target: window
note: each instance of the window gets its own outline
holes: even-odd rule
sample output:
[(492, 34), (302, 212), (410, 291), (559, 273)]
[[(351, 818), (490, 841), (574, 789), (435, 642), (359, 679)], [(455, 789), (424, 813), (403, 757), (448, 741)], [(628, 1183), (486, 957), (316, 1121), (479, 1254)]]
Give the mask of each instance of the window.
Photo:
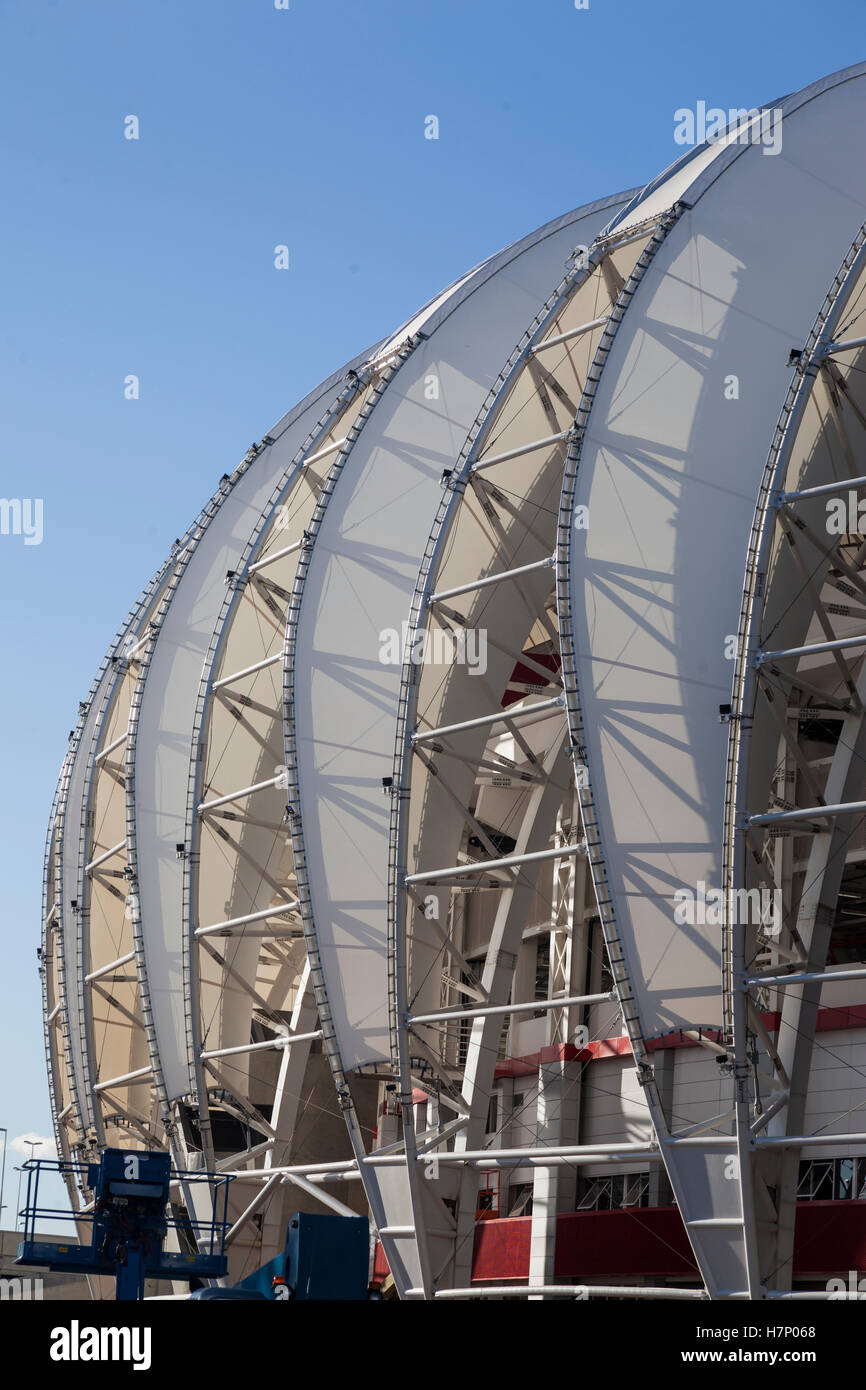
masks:
[(590, 941), (590, 947), (592, 956), (591, 975), (597, 978), (598, 983), (592, 992), (605, 993), (611, 992), (614, 987), (614, 980), (610, 966), (607, 948), (599, 917), (592, 917), (590, 921), (591, 932)]
[[(545, 1001), (549, 998), (550, 976), (550, 935), (546, 934), (536, 937), (536, 962), (534, 996), (536, 1001)], [(534, 1011), (533, 1017), (544, 1017), (545, 1010)]]
[(649, 1173), (625, 1175), (622, 1207), (644, 1206), (648, 1205), (649, 1185)]
[[(464, 1067), (467, 1059), (469, 1041), (473, 1024), (473, 1018), (464, 1018), (458, 1021), (457, 1066)], [(467, 962), (475, 974), (476, 978), (480, 978), (485, 964), (485, 955), (471, 958)], [(470, 979), (465, 972), (461, 972), (461, 983), (469, 985)]]
[(845, 866), (834, 914), (828, 957), (829, 965), (842, 965), (866, 961), (866, 862), (858, 861)]
[(531, 1214), (532, 1208), (532, 1197), (533, 1187), (532, 1183), (516, 1183), (510, 1185), (508, 1191), (508, 1216), (525, 1216)]
[(648, 1206), (649, 1172), (624, 1174), (614, 1174), (593, 1178), (581, 1178), (577, 1210), (618, 1210)]
[(615, 1180), (613, 1176), (602, 1178), (581, 1180), (582, 1194), (578, 1201), (577, 1210), (610, 1210), (617, 1206), (615, 1194)]
[(797, 1201), (866, 1200), (866, 1158), (838, 1157), (800, 1162)]

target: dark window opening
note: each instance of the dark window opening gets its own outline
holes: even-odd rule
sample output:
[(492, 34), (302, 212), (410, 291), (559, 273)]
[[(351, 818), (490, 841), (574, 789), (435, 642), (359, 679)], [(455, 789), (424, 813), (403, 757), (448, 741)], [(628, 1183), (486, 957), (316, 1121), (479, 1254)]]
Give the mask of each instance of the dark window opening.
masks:
[(649, 1188), (649, 1172), (613, 1174), (592, 1178), (581, 1178), (579, 1184), (577, 1210), (618, 1210), (648, 1206)]
[(800, 1162), (797, 1195), (797, 1201), (811, 1201), (866, 1200), (866, 1157), (838, 1157), (805, 1161)]

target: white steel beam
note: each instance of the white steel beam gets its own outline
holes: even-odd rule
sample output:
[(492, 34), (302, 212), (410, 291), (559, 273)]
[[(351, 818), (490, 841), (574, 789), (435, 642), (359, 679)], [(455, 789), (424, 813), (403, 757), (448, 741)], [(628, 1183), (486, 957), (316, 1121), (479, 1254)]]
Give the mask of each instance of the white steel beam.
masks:
[(137, 655), (148, 643), (155, 634), (154, 629), (149, 625), (143, 636), (125, 650), (122, 655), (122, 660), (128, 664), (137, 660)]
[(866, 476), (857, 476), (849, 479), (781, 494), (778, 499), (780, 504), (788, 504), (804, 499), (838, 494), (866, 485)]
[[(658, 1287), (627, 1285), (567, 1285), (543, 1284), (539, 1285), (488, 1285), (438, 1290), (433, 1294), (436, 1300), (469, 1300), (481, 1298), (502, 1298), (541, 1295), (585, 1300), (591, 1297), (660, 1300), (676, 1299), (705, 1300), (709, 1297), (703, 1288), (693, 1290), (676, 1287)], [(411, 1289), (406, 1292), (406, 1297), (424, 1298), (423, 1290)]]
[(286, 903), (273, 906), (266, 909), (195, 929), (195, 936), (200, 937), (232, 929), (271, 918), (283, 915), (288, 912), (293, 911), (299, 906), (298, 900), (294, 899)]
[(787, 1135), (760, 1137), (754, 1141), (760, 1148), (791, 1148), (798, 1149), (831, 1145), (839, 1147), (850, 1144), (866, 1144), (866, 1133), (852, 1133), (844, 1134), (829, 1133), (825, 1134), (792, 1136)]
[(152, 1066), (147, 1066), (99, 1083), (94, 1086), (94, 1090), (98, 1092), (140, 1082), (152, 1076)]
[(427, 605), (431, 606), (439, 602), (468, 593), (484, 589), (505, 580), (515, 579), (529, 573), (548, 568), (552, 568), (556, 562), (553, 556), (540, 561), (475, 580), (450, 589), (436, 592), (430, 595), (427, 600)]
[(426, 742), (474, 728), (492, 725), (510, 720), (515, 720), (563, 707), (562, 697), (554, 697), (549, 699), (516, 709), (510, 706), (505, 710), (489, 715), (482, 716), (455, 724), (443, 726), (412, 735), (413, 744)]
[(604, 315), (575, 328), (549, 338), (540, 341), (532, 346), (530, 351), (535, 354), (572, 340), (596, 329), (604, 327), (609, 321), (609, 315)]
[(126, 843), (124, 839), (85, 865), (85, 873), (91, 873), (100, 865), (104, 863), (125, 849)]
[(338, 439), (325, 446), (315, 453), (304, 459), (302, 466), (305, 468), (339, 451), (347, 441), (347, 436)]
[(508, 856), (498, 859), (466, 863), (446, 868), (408, 875), (404, 880), (406, 885), (428, 882), (502, 869), (508, 869), (528, 863), (533, 863), (560, 858), (565, 858), (586, 853), (585, 845), (581, 843), (552, 849)]
[(112, 972), (135, 959), (135, 952), (132, 951), (111, 962), (85, 975), (85, 982), (89, 983), (112, 973)]
[(203, 815), (215, 808), (256, 793), (262, 790), (277, 786), (281, 783), (283, 777), (279, 774), (272, 778), (249, 786), (207, 802), (200, 803), (197, 808), (198, 815)]
[(866, 346), (866, 338), (860, 337), (846, 340), (828, 343), (823, 349), (822, 355), (826, 356)]
[(866, 979), (866, 968), (834, 971), (829, 970), (825, 971), (747, 977), (743, 982), (742, 988), (747, 989), (757, 986), (776, 986), (799, 985), (816, 982), (827, 982)]
[(260, 1190), (240, 1215), (225, 1235), (224, 1246), (229, 1246), (248, 1222), (261, 1208), (269, 1199), (273, 1190), (283, 1182), (281, 1175), (276, 1174), (264, 1182)]
[(407, 1018), (406, 1022), (410, 1025), (433, 1023), (450, 1019), (472, 1018), (490, 1015), (504, 1015), (553, 1009), (574, 1005), (585, 1005), (605, 1003), (615, 998), (614, 992), (558, 997), (523, 1003), (460, 1009), (445, 1009), (427, 1014)]
[(514, 459), (536, 451), (541, 448), (548, 447), (565, 442), (571, 435), (571, 426), (568, 429), (536, 440), (482, 460), (474, 464), (470, 471), (474, 474), (500, 463)]
[(242, 1162), (251, 1160), (270, 1151), (276, 1142), (272, 1139), (268, 1139), (245, 1150), (239, 1151), (215, 1162), (214, 1171), (223, 1173), (237, 1167)]
[(858, 814), (866, 812), (866, 801), (850, 802), (796, 809), (788, 811), (769, 813), (748, 817), (746, 824), (750, 827), (757, 827), (828, 818), (833, 818), (847, 814)]
[(253, 664), (215, 682), (212, 689), (216, 691), (229, 685), (235, 681), (277, 664), (281, 661), (281, 652)]
[(344, 1217), (357, 1218), (358, 1212), (350, 1208), (320, 1186), (315, 1185), (299, 1174), (282, 1174), (282, 1181), (292, 1184), (332, 1210), (337, 1214)]
[(807, 645), (774, 651), (758, 651), (755, 656), (755, 664), (760, 667), (768, 662), (794, 657), (806, 657), (825, 652), (836, 652), (844, 649), (866, 645), (866, 634), (860, 634), (834, 640), (808, 644)]
[(204, 1051), (200, 1053), (200, 1060), (205, 1061), (233, 1055), (247, 1054), (260, 1051), (285, 1048), (297, 1043), (308, 1042), (320, 1039), (322, 1035), (321, 1030), (294, 1035), (289, 1033), (259, 1042), (228, 1047), (211, 1051)]
[[(436, 1163), (454, 1167), (468, 1166), (487, 1168), (555, 1165), (559, 1164), (585, 1166), (608, 1162), (662, 1162), (661, 1153), (647, 1143), (613, 1143), (606, 1144), (530, 1147), (437, 1152)], [(341, 1160), (336, 1162), (314, 1163), (251, 1170), (237, 1169), (229, 1170), (235, 1178), (244, 1179), (264, 1176), (276, 1172), (288, 1175), (299, 1174), (303, 1176), (344, 1174), (358, 1171), (355, 1160)], [(375, 1151), (361, 1158), (362, 1167), (401, 1167), (407, 1163), (405, 1153), (379, 1153)], [(429, 1155), (417, 1153), (415, 1157), (417, 1164), (429, 1162)], [(721, 1136), (718, 1143), (730, 1145), (730, 1136)]]
[(97, 754), (94, 761), (97, 765), (107, 757), (114, 751), (125, 743), (127, 738), (127, 732), (125, 731), (121, 735)]
[(254, 575), (264, 568), (274, 563), (278, 560), (298, 552), (301, 548), (304, 542), (301, 540), (274, 552), (266, 556), (248, 567), (246, 571), (247, 575)]

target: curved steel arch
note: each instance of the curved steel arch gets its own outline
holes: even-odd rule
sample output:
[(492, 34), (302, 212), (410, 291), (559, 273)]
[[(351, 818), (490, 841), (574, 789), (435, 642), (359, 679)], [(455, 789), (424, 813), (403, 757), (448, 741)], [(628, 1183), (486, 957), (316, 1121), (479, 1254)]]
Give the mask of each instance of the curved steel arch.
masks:
[[(394, 354), (385, 354), (350, 371), (289, 467), (274, 482), (270, 499), (245, 549), (213, 635), (199, 694), (187, 809), (190, 861), (185, 912), (190, 950), (202, 946), (224, 970), (223, 983), (246, 986), (247, 994), (232, 1031), (224, 1017), (204, 1052), (197, 983), (202, 959), (198, 952), (188, 960), (191, 1044), (209, 1072), (237, 1065), (256, 1048), (267, 1048), (267, 1039), (248, 1048), (253, 1006), (258, 996), (258, 1014), (277, 1029), (272, 1042), (284, 1049), (266, 1146), (265, 1171), (289, 1158), (310, 1046), (321, 1034), (311, 1028), (314, 1014), (308, 964), (280, 959), (280, 968), (296, 991), (289, 1029), (270, 1006), (278, 1001), (258, 995), (261, 955), (286, 939), (276, 920), (297, 914), (298, 900), (260, 908), (253, 893), (245, 904), (235, 894), (228, 922), (200, 925), (203, 896), (197, 889), (208, 877), (201, 864), (206, 849), (204, 788), (225, 790), (224, 782), (215, 780), (223, 766), (219, 743), (215, 748), (216, 772), (205, 768), (220, 694), (238, 732), (224, 736), (223, 752), (243, 729), (251, 739), (253, 762), (234, 756), (232, 781), (240, 763), (245, 788), (217, 798), (206, 822), (253, 868), (261, 867), (258, 888), (272, 898), (278, 883), (267, 870), (277, 843), (287, 837), (282, 704), (282, 680), (274, 676), (283, 659), (287, 612), (280, 606), (292, 601), (286, 585), (294, 585), (308, 545), (312, 544), (317, 507), (330, 496), (331, 478), (347, 464), (355, 438), (391, 379)], [(232, 638), (247, 642), (260, 597), (274, 610), (270, 631), (243, 660), (257, 659), (232, 675)], [(271, 1246), (278, 1239), (281, 1175), (275, 1175), (275, 1193), (259, 1207), (269, 1225)], [(241, 948), (248, 947), (245, 973), (236, 945), (224, 959), (217, 956), (211, 943), (223, 935)], [(232, 842), (216, 818), (227, 815), (240, 837)], [(261, 765), (269, 755), (277, 776), (259, 781)], [(287, 884), (295, 874), (294, 865), (284, 865), (276, 876)], [(199, 1081), (199, 1116), (206, 1112), (208, 1091)], [(318, 1083), (309, 1078), (303, 1085), (325, 1102)], [(256, 793), (255, 806), (244, 812), (237, 805)], [(260, 820), (272, 813), (280, 825)], [(232, 1076), (232, 1091), (243, 1090)], [(263, 1227), (262, 1246), (270, 1249)], [(324, 461), (324, 478), (316, 473)], [(282, 540), (298, 537), (286, 547)], [(325, 442), (339, 431), (342, 437)]]
[[(198, 959), (194, 957), (195, 931), (199, 924), (199, 887), (203, 821), (197, 809), (203, 799), (206, 751), (203, 744), (217, 694), (214, 687), (234, 620), (253, 579), (252, 564), (266, 553), (268, 542), (274, 539), (275, 516), (288, 499), (311, 457), (316, 455), (327, 436), (339, 425), (349, 407), (362, 392), (365, 378), (352, 370), (289, 464), (277, 478), (268, 501), (244, 549), (237, 570), (228, 584), (222, 606), (213, 631), (203, 666), (192, 734), (184, 841), (188, 847), (184, 867), (184, 993), (187, 1004), (187, 1044), (194, 1063), (200, 1129), (206, 1162), (211, 1166), (214, 1158), (208, 1118), (207, 1089), (202, 1073), (200, 1054), (204, 1047), (200, 1014)], [(221, 1036), (218, 1044), (223, 1047), (228, 1041)], [(255, 782), (255, 775), (246, 780)]]
[[(56, 920), (62, 921), (64, 904), (67, 908), (67, 920), (73, 911), (72, 903), (77, 902), (75, 930), (70, 936), (71, 967), (64, 970), (64, 1014), (72, 1012), (76, 1026), (69, 1028), (68, 1044), (70, 1076), (83, 1079), (72, 1083), (75, 1094), (83, 1086), (88, 1095), (79, 1135), (83, 1143), (97, 1118), (91, 1091), (92, 1079), (88, 1050), (88, 1009), (83, 975), (84, 927), (87, 911), (87, 899), (81, 874), (81, 866), (86, 858), (88, 835), (87, 809), (92, 773), (92, 763), (105, 703), (109, 698), (115, 678), (116, 652), (137, 629), (143, 613), (171, 564), (168, 560), (160, 567), (127, 615), (99, 669), (86, 700), (80, 706), (78, 723), (73, 733), (55, 799), (53, 833), (56, 844), (52, 895)], [(67, 809), (71, 809), (73, 818), (67, 823)], [(75, 1003), (69, 1010), (69, 994)]]
[[(55, 788), (44, 853), (43, 864), (41, 951), (40, 965), (42, 990), (43, 1028), (49, 1096), (57, 1153), (64, 1158), (70, 1157), (71, 1148), (62, 1124), (68, 1109), (65, 1099), (64, 1077), (59, 1064), (63, 1054), (63, 971), (58, 971), (54, 943), (56, 938), (58, 950), (62, 950), (62, 941), (55, 929), (54, 862), (56, 842), (57, 810), (66, 780), (66, 766), (72, 752), (67, 750)], [(72, 1181), (66, 1182), (73, 1211), (77, 1200)]]
[[(157, 571), (129, 616), (106, 660), (98, 701), (94, 701), (94, 713), (83, 773), (80, 800), (80, 826), (78, 838), (77, 893), (79, 903), (76, 963), (80, 1024), (80, 1049), (83, 1068), (94, 1099), (92, 1118), (93, 1137), (97, 1143), (104, 1143), (106, 1116), (102, 1115), (101, 1093), (94, 1089), (100, 1080), (95, 1051), (93, 991), (102, 987), (88, 979), (92, 967), (90, 925), (96, 891), (100, 885), (92, 866), (92, 861), (108, 862), (112, 856), (108, 847), (99, 845), (98, 838), (101, 827), (96, 826), (97, 796), (100, 779), (106, 768), (104, 734), (111, 721), (123, 682), (131, 677), (135, 663), (135, 648), (148, 627), (165, 585), (169, 581), (177, 555), (177, 550)], [(188, 532), (180, 544), (180, 550), (192, 532)], [(124, 847), (115, 851), (125, 855)]]
[[(570, 270), (532, 322), (496, 382), (468, 438), (438, 508), (411, 604), (398, 712), (394, 767), (396, 794), (392, 801), (390, 913), (392, 920), (392, 991), (396, 1007), (391, 1019), (403, 1059), (404, 1150), (411, 1164), (412, 1108), (406, 1097), (411, 1050), (422, 1042), (407, 1016), (407, 963), (398, 951), (412, 913), (408, 848), (411, 803), (429, 799), (433, 786), (443, 786), (447, 793), (446, 806), (464, 804), (471, 778), (463, 772), (456, 795), (439, 769), (422, 756), (423, 769), (414, 776), (420, 745), (414, 744), (422, 669), (412, 657), (418, 638), (430, 628), (434, 606), (439, 617), (468, 629), (479, 621), (454, 612), (433, 593), (447, 563), (456, 566), (453, 536), (462, 501), (474, 496), (483, 508), (503, 497), (495, 481), (485, 492), (477, 485), (483, 476), (501, 480), (513, 455), (525, 479), (504, 487), (513, 505), (519, 487), (520, 510), (531, 511), (531, 490), (546, 470), (558, 491), (561, 465), (556, 457), (565, 449), (571, 416), (562, 416), (567, 427), (557, 435), (551, 407), (541, 405), (543, 393), (565, 395), (574, 378), (579, 386), (606, 319), (598, 313), (618, 284), (617, 275), (609, 271), (608, 256), (650, 235), (645, 231), (588, 247), (579, 268)], [(514, 521), (507, 536), (497, 521), (498, 535), (491, 533), (489, 548), (466, 554), (457, 541), (463, 582), (480, 573), (486, 576), (479, 589), (471, 582), (458, 585), (458, 594), (468, 590), (469, 612), (480, 597), (485, 620), (485, 633), (500, 649), (509, 636), (518, 653), (522, 644), (505, 602), (496, 616), (490, 613), (483, 595), (500, 593), (497, 575), (490, 574), (492, 560), (503, 563), (527, 611), (521, 620), (529, 630), (538, 622), (537, 598), (553, 588), (552, 525), (543, 558), (514, 571), (515, 551), (522, 544), (538, 545), (542, 538), (531, 530), (514, 544), (510, 532), (521, 528)], [(484, 1125), (493, 1073), (494, 1043), (500, 1015), (480, 1015), (475, 1021), (468, 1046), (462, 1090), (467, 1115), (454, 1134), (455, 1153), (484, 1145)], [(513, 970), (502, 969), (503, 949), (516, 960), (511, 923), (526, 909), (525, 893), (534, 890), (534, 870), (525, 868), (512, 883), (501, 883), (497, 923), (493, 927), (481, 984), (484, 1007), (503, 1004), (513, 985)], [(454, 1251), (440, 1268), (437, 1286), (441, 1288), (446, 1267), (455, 1262), (450, 1278), (467, 1281), (478, 1172), (468, 1165), (460, 1182)], [(519, 829), (513, 824), (516, 851), (530, 853), (545, 840), (554, 822), (553, 801), (527, 795)], [(455, 688), (465, 721), (479, 703), (460, 690), (472, 680), (456, 667), (444, 676), (433, 702), (425, 707), (425, 724), (449, 724)], [(428, 806), (424, 813), (423, 836), (412, 851), (416, 870), (456, 857), (458, 846), (454, 831), (444, 839)], [(564, 731), (563, 710), (548, 713), (551, 761), (544, 774), (554, 787), (566, 763), (558, 750)], [(489, 724), (459, 734), (460, 759), (470, 767), (483, 759)], [(493, 860), (501, 857), (473, 814), (462, 814)], [(418, 976), (420, 967), (414, 968), (413, 1013), (425, 1013)], [(554, 434), (538, 442), (539, 422), (546, 414)], [(415, 926), (410, 930), (417, 956), (420, 931)], [(437, 942), (424, 942), (427, 956), (436, 948)], [(538, 593), (526, 592), (526, 585), (538, 584)], [(547, 350), (559, 346), (559, 357)], [(525, 413), (533, 401), (535, 413)], [(580, 362), (572, 360), (579, 348)], [(499, 723), (509, 718), (503, 710)]]
[[(576, 219), (585, 219), (590, 238), (612, 201), (572, 214), (487, 264), (488, 275), (477, 285), (471, 279), (455, 305), (446, 300), (436, 322), (425, 323), (426, 341), (414, 357), (412, 382), (400, 392), (390, 413), (376, 412), (372, 434), (364, 433), (364, 454), (370, 460), (363, 473), (355, 462), (353, 496), (340, 484), (341, 510), (328, 509), (328, 547), (320, 539), (312, 560), (316, 592), (323, 592), (330, 612), (349, 585), (360, 601), (362, 627), (350, 637), (350, 651), (338, 633), (348, 634), (344, 619), (327, 640), (322, 606), (315, 610), (304, 635), (309, 579), (293, 658), (311, 673), (313, 706), (306, 693), (298, 738), (301, 796), (318, 799), (316, 833), (310, 839), (317, 857), (310, 908), (321, 941), (323, 877), (341, 876), (343, 887), (331, 886), (322, 912), (341, 993), (341, 1056), (345, 1072), (367, 1065), (391, 1068), (393, 1057), (388, 1002), (387, 941), (375, 903), (381, 902), (387, 926), (388, 848), (382, 802), (371, 798), (382, 782), (368, 774), (377, 757), (386, 773), (391, 767), (398, 686), (376, 660), (376, 630), (401, 629), (418, 570), (413, 553), (425, 531), (424, 516), (439, 504), (441, 471), (449, 471), (505, 350), (499, 341), (506, 331), (512, 343), (522, 323), (550, 291), (552, 262), (558, 253), (560, 266), (574, 246)], [(416, 1215), (431, 1188), (411, 1191), (415, 1178), (405, 1163), (394, 1169), (382, 1169), (374, 1181), (387, 1210), (384, 1241), (402, 1241), (399, 1264), (391, 1266), (400, 1291), (429, 1287), (433, 1268), (423, 1248), (428, 1227), (448, 1226), (439, 1203), (429, 1223)], [(351, 721), (367, 727), (350, 756), (364, 766), (337, 766), (329, 754), (329, 743), (355, 744), (342, 712), (330, 740), (324, 731), (337, 709), (322, 703), (325, 689), (337, 690), (328, 656), (319, 656), (318, 631), (327, 654), (336, 636), (345, 680), (362, 680)], [(441, 384), (441, 405), (425, 405), (424, 388), (431, 375)], [(373, 521), (363, 496), (377, 494), (388, 502)], [(496, 270), (508, 264), (507, 301), (496, 280)], [(486, 324), (487, 339), (478, 338), (484, 315), (495, 312), (495, 330)], [(335, 933), (347, 948), (341, 968), (334, 953)], [(350, 886), (348, 854), (363, 877)], [(424, 441), (419, 450), (412, 432), (424, 421)], [(318, 757), (327, 762), (327, 773), (311, 770)], [(328, 870), (322, 869), (322, 858), (332, 844)], [(514, 269), (521, 254), (528, 264)], [(540, 254), (533, 247), (549, 239)]]
[[(169, 1110), (174, 1101), (195, 1091), (194, 1060), (188, 1048), (183, 970), (187, 934), (184, 929), (185, 866), (176, 856), (176, 846), (185, 835), (190, 759), (163, 724), (169, 713), (162, 708), (167, 689), (176, 706), (171, 717), (183, 721), (188, 707), (189, 727), (179, 737), (192, 740), (201, 666), (193, 647), (206, 657), (224, 596), (222, 576), (243, 552), (248, 536), (246, 513), (252, 530), (262, 515), (257, 499), (266, 502), (273, 487), (274, 449), (284, 450), (288, 437), (291, 458), (321, 409), (320, 401), (336, 388), (345, 373), (337, 373), (304, 399), (259, 444), (252, 447), (230, 478), (226, 476), (193, 527), (153, 621), (152, 638), (142, 656), (126, 748), (128, 821), (127, 854), (137, 892), (133, 895), (133, 931), (138, 934), (138, 967), (153, 1076), (162, 1075), (161, 1053), (171, 1046), (171, 1073), (161, 1102), (171, 1130), (174, 1124)], [(141, 735), (141, 710), (152, 747), (143, 757), (148, 778), (160, 777), (159, 792), (150, 794), (162, 820), (164, 833), (155, 836), (136, 797), (136, 763)], [(156, 1028), (151, 1017), (149, 973), (159, 990)], [(141, 859), (139, 819), (148, 827), (144, 863)], [(165, 840), (166, 820), (173, 817), (177, 828), (170, 842)], [(167, 783), (165, 759), (174, 759), (177, 775)], [(174, 892), (176, 913), (161, 899), (162, 892)], [(219, 591), (212, 582), (214, 565), (221, 567)], [(182, 680), (177, 665), (186, 660), (186, 671)], [(158, 1046), (158, 1033), (165, 1032), (166, 1044)], [(158, 662), (159, 676), (153, 676), (153, 662)], [(148, 971), (147, 954), (154, 958)], [(186, 606), (182, 613), (178, 594)]]
[[(852, 171), (853, 132), (864, 97), (863, 66), (784, 101), (785, 159), (764, 161), (753, 144), (680, 171), (673, 188), (688, 210), (672, 225), (620, 327), (594, 393), (591, 433), (584, 441), (575, 499), (591, 512), (584, 563), (571, 579), (576, 669), (600, 822), (600, 842), (614, 886), (614, 906), (642, 1035), (648, 1040), (671, 1031), (721, 1028), (721, 943), (711, 922), (677, 929), (673, 893), (715, 883), (713, 856), (720, 841), (724, 759), (710, 731), (710, 691), (724, 695), (725, 628), (733, 625), (722, 550), (746, 533), (746, 509), (753, 495), (752, 458), (770, 432), (774, 395), (782, 396), (785, 349), (804, 334), (847, 229), (866, 194), (861, 168)], [(659, 1125), (666, 1163), (708, 1289), (712, 1297), (759, 1296), (750, 1185), (739, 1180), (727, 1152), (735, 1147), (730, 1121), (744, 1084), (738, 1075), (724, 1114), (707, 1118), (708, 1136), (671, 1133), (668, 1122)], [(743, 392), (735, 407), (724, 396), (722, 359), (736, 366), (742, 382), (760, 381), (760, 392)], [(835, 189), (806, 215), (809, 188), (819, 180)], [(748, 225), (736, 216), (744, 202), (755, 210)], [(639, 672), (641, 700), (635, 705), (631, 691)], [(828, 160), (827, 132), (838, 131)], [(682, 181), (699, 170), (692, 188)]]
[[(865, 311), (855, 308), (866, 283), (866, 223), (842, 260), (802, 351), (779, 419), (761, 483), (747, 554), (733, 687), (727, 770), (724, 856), (727, 893), (770, 883), (780, 892), (790, 940), (762, 941), (751, 924), (729, 914), (726, 935), (725, 984), (736, 1069), (745, 1077), (751, 1072), (751, 1042), (757, 1035), (776, 1086), (757, 1115), (745, 1104), (738, 1112), (738, 1145), (744, 1181), (752, 1183), (766, 1216), (756, 1241), (762, 1290), (790, 1289), (799, 1147), (759, 1149), (764, 1138), (778, 1142), (805, 1134), (806, 1104), (817, 1012), (823, 985), (832, 984), (828, 948), (852, 829), (846, 817), (835, 817), (813, 841), (799, 895), (774, 868), (763, 849), (766, 868), (756, 876), (753, 862), (761, 837), (750, 828), (757, 797), (769, 794), (767, 759), (760, 744), (753, 756), (755, 723), (765, 739), (774, 690), (796, 705), (796, 690), (808, 700), (820, 698), (820, 687), (845, 717), (824, 786), (791, 735), (786, 736), (798, 765), (794, 803), (803, 798), (817, 810), (826, 802), (852, 801), (864, 786), (866, 667), (843, 651), (831, 671), (841, 691), (806, 656), (785, 669), (785, 659), (763, 662), (768, 639), (778, 649), (805, 642), (818, 614), (823, 641), (845, 640), (848, 614), (838, 603), (838, 590), (855, 592), (845, 580), (833, 581), (833, 547), (827, 539), (825, 555), (806, 529), (803, 543), (796, 540), (803, 509), (857, 485), (857, 479), (826, 479), (837, 463), (825, 440), (838, 434), (845, 464), (853, 465), (837, 410), (815, 407), (815, 392), (834, 358), (834, 341), (846, 319), (846, 336)], [(769, 1003), (779, 993), (779, 1025), (775, 1042), (758, 1020), (762, 997)], [(802, 543), (810, 547), (808, 572), (778, 551), (795, 555)], [(784, 829), (787, 813), (781, 807), (762, 818)], [(760, 954), (776, 955), (776, 964), (757, 964)], [(841, 364), (840, 376), (855, 366), (856, 359)], [(796, 986), (802, 973), (812, 977), (808, 984)], [(857, 1142), (847, 1148), (865, 1152)]]
[[(323, 1042), (355, 1159), (363, 1176), (364, 1186), (374, 1222), (381, 1235), (386, 1229), (385, 1212), (375, 1175), (361, 1167), (365, 1151), (355, 1104), (348, 1082), (339, 1036), (330, 1006), (328, 974), (323, 964), (320, 943), (320, 933), (311, 901), (303, 827), (303, 795), (298, 773), (298, 746), (295, 716), (295, 682), (297, 662), (297, 630), (310, 561), (326, 511), (347, 459), (378, 401), (419, 341), (413, 336), (398, 352), (375, 389), (360, 418), (352, 427), (319, 495), (305, 538), (309, 537), (301, 551), (290, 602), (283, 659), (284, 689), (284, 731), (290, 819), (298, 897), (307, 945), (311, 982), (316, 1000)], [(382, 1241), (389, 1254), (392, 1270), (398, 1267), (397, 1250), (386, 1233)]]

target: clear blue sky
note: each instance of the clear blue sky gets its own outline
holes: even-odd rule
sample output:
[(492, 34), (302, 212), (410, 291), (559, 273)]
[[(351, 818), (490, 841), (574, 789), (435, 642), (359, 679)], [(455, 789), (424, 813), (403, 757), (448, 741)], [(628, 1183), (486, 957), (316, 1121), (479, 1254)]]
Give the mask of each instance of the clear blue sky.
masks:
[[(225, 472), (315, 382), (392, 329), (471, 265), (569, 207), (647, 181), (682, 152), (673, 139), (675, 109), (703, 101), (726, 109), (766, 102), (866, 57), (866, 6), (859, 0), (730, 0), (723, 6), (668, 0), (591, 0), (585, 12), (565, 0), (299, 0), (281, 12), (268, 0), (0, 0), (2, 160), (2, 496), (44, 499), (43, 544), (0, 535), (2, 806), (2, 968), (0, 972), (0, 1127), (50, 1136), (36, 960), (45, 823), (67, 735), (99, 661), (133, 599)], [(291, 269), (274, 270), (274, 246), (289, 245)], [(434, 113), (441, 123), (438, 142), (424, 139), (424, 118)], [(124, 400), (124, 377), (140, 377), (140, 400)], [(124, 117), (140, 120), (140, 140), (124, 139)], [(13, 1201), (16, 1176), (7, 1171), (6, 1202)]]

